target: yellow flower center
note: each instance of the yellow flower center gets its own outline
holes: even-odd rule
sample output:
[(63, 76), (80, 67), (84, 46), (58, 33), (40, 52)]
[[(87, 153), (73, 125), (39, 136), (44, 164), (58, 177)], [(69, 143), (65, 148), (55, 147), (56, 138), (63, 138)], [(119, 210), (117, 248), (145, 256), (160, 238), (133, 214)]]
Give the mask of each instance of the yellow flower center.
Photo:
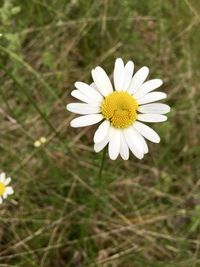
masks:
[(129, 93), (125, 92), (121, 92), (115, 91), (106, 97), (103, 101), (101, 106), (101, 110), (104, 117), (111, 122), (112, 126), (116, 128), (124, 128), (128, 127), (133, 124), (133, 123), (137, 118), (137, 112), (138, 104), (134, 97), (129, 94)]
[(0, 196), (4, 194), (5, 190), (6, 189), (4, 184), (1, 182), (0, 183)]

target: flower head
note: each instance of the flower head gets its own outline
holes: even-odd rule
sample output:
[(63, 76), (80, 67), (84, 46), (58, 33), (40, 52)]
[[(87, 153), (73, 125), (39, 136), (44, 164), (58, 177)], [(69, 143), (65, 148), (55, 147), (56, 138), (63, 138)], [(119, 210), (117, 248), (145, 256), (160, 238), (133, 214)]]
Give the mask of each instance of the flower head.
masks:
[(10, 183), (11, 179), (10, 177), (6, 178), (6, 174), (5, 173), (1, 173), (0, 176), (0, 204), (2, 203), (3, 199), (6, 199), (8, 195), (10, 195), (14, 193), (13, 188), (10, 186), (6, 186)]
[(158, 103), (153, 103), (165, 98), (167, 95), (162, 92), (152, 92), (163, 84), (160, 79), (153, 79), (145, 82), (150, 70), (146, 67), (141, 67), (133, 76), (134, 68), (134, 63), (131, 61), (124, 65), (123, 59), (118, 58), (115, 63), (113, 76), (114, 88), (111, 82), (105, 71), (99, 66), (92, 70), (91, 74), (94, 82), (89, 85), (82, 82), (76, 82), (75, 86), (77, 90), (73, 90), (71, 95), (83, 103), (72, 103), (67, 105), (67, 109), (72, 112), (83, 115), (71, 121), (71, 127), (82, 127), (92, 125), (101, 122), (94, 136), (94, 151), (99, 152), (108, 144), (109, 157), (114, 160), (120, 155), (126, 161), (129, 157), (129, 149), (137, 158), (142, 159), (144, 154), (148, 153), (148, 147), (145, 138), (154, 143), (159, 143), (160, 138), (154, 130), (141, 122), (161, 122), (168, 119), (164, 114), (168, 113), (170, 109), (169, 105)]
[(34, 147), (38, 148), (39, 147), (43, 144), (45, 144), (47, 140), (46, 139), (46, 138), (42, 136), (40, 139), (35, 141), (34, 143)]

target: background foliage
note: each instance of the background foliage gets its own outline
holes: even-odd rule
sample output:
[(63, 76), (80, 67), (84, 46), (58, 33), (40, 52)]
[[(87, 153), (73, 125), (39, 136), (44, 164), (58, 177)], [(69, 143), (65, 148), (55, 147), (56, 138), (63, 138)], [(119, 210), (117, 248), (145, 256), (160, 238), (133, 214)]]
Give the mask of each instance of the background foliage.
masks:
[[(199, 191), (200, 183), (200, 123), (200, 90), (199, 86), (200, 72), (199, 26), (200, 20), (200, 1), (196, 0), (95, 0), (21, 0), (0, 0), (0, 80), (0, 168), (12, 177), (15, 195), (0, 206), (0, 266), (41, 267), (62, 266), (147, 267), (195, 267), (200, 266), (200, 195)], [(120, 159), (114, 162), (107, 159), (102, 181), (96, 179), (100, 162), (101, 154), (94, 154), (92, 138), (96, 127), (80, 129), (71, 129), (68, 122), (74, 117), (65, 110), (65, 105), (71, 101), (70, 93), (76, 80), (91, 82), (90, 71), (96, 64), (104, 67), (108, 73), (112, 73), (114, 60), (119, 56), (126, 60), (133, 59), (137, 69), (144, 65), (150, 66), (150, 78), (156, 77), (164, 80), (163, 91), (169, 94), (166, 102), (172, 107), (168, 122), (154, 126), (160, 135), (162, 140), (159, 145), (149, 144), (150, 152), (141, 162), (133, 157), (126, 163)], [(47, 142), (36, 149), (34, 142), (43, 136), (47, 138)]]

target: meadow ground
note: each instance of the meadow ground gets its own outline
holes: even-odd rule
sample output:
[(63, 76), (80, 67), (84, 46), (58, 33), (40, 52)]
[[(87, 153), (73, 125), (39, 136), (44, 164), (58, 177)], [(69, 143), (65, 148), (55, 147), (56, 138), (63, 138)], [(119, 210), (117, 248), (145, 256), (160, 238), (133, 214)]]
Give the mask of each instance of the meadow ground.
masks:
[[(124, 267), (200, 267), (200, 86), (200, 43), (200, 0), (102, 0), (98, 1), (86, 0), (0, 0), (0, 7), (0, 94), (0, 169), (13, 178), (12, 185), (16, 193), (0, 206), (0, 267), (79, 267), (83, 266)], [(161, 144), (149, 144), (150, 152), (141, 162), (132, 156), (129, 161), (110, 161), (106, 155), (106, 162), (101, 181), (97, 179), (101, 156), (93, 151), (93, 135), (96, 127), (73, 129), (69, 127), (69, 121), (75, 116), (65, 110), (65, 105), (72, 100), (70, 93), (76, 80), (91, 82), (90, 69), (100, 64), (108, 73), (112, 73), (114, 61), (118, 57), (134, 61), (137, 69), (144, 65), (149, 66), (151, 71), (149, 76), (164, 79), (162, 90), (168, 94), (167, 102), (172, 108), (168, 121), (154, 126), (161, 137)], [(48, 141), (36, 148), (34, 142), (44, 136)]]

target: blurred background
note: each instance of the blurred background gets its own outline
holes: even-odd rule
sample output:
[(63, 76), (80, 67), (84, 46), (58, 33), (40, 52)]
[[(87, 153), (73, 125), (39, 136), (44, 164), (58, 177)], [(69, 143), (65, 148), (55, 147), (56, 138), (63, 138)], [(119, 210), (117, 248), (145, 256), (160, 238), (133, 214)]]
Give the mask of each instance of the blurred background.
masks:
[[(200, 267), (200, 106), (200, 49), (199, 45), (200, 1), (195, 0), (56, 0), (0, 0), (0, 170), (11, 176), (15, 194), (0, 206), (0, 267), (79, 267), (83, 266), (124, 267), (181, 267)], [(150, 78), (160, 78), (165, 82), (161, 89), (169, 95), (165, 102), (173, 108), (166, 123), (152, 125), (161, 137), (161, 144), (149, 144), (150, 151), (141, 162), (132, 156), (127, 162), (120, 159), (113, 162), (107, 158), (101, 181), (97, 179), (101, 156), (93, 151), (93, 136), (96, 126), (76, 129), (70, 128), (69, 121), (75, 116), (65, 110), (65, 105), (73, 100), (70, 95), (76, 80), (91, 82), (90, 70), (98, 65), (102, 66), (108, 73), (112, 74), (114, 62), (117, 57), (134, 61), (136, 70), (145, 65), (150, 67)]]

